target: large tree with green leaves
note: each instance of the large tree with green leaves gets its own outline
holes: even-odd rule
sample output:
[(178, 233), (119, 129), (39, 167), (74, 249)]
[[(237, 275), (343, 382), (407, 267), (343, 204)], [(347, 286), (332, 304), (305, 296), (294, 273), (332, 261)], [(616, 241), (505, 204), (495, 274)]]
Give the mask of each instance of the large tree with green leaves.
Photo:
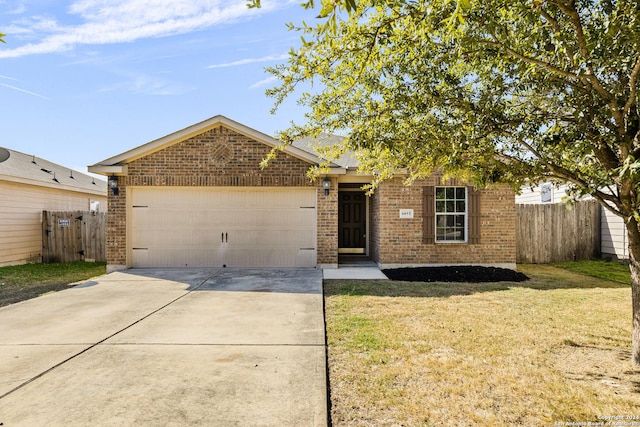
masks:
[(463, 176), (480, 186), (502, 181), (515, 187), (544, 180), (568, 183), (574, 196), (591, 195), (608, 209), (623, 218), (628, 229), (633, 308), (633, 362), (640, 365), (640, 113), (638, 109), (640, 66), (640, 7), (636, 1), (606, 0), (323, 0), (317, 25), (289, 24), (303, 37), (303, 44), (291, 52), (287, 63), (269, 69), (281, 83), (268, 92), (278, 104), (294, 95), (307, 110), (305, 123), (293, 126), (281, 134), (285, 141), (326, 132), (346, 132), (348, 139), (333, 151), (354, 150), (361, 152), (363, 169), (374, 177), (373, 185), (403, 169), (412, 178), (422, 178), (438, 168), (451, 175)]

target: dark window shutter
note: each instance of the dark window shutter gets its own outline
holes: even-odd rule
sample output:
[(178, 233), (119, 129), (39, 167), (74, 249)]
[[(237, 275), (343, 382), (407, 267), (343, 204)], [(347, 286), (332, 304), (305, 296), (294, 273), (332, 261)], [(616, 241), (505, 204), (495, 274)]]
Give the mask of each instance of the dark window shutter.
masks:
[(423, 188), (423, 243), (428, 244), (435, 244), (435, 204), (434, 200), (435, 194), (435, 186), (428, 186)]
[(472, 187), (468, 187), (468, 194), (469, 206), (468, 210), (469, 214), (468, 220), (469, 236), (469, 244), (480, 244), (480, 192), (476, 190)]

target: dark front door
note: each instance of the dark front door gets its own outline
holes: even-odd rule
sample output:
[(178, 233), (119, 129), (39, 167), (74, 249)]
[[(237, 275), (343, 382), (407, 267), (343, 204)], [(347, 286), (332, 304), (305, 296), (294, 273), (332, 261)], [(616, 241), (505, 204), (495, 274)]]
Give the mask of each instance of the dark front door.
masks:
[(338, 220), (339, 234), (339, 253), (365, 253), (366, 243), (366, 196), (364, 192), (344, 191), (340, 191), (338, 196), (339, 198), (339, 216)]

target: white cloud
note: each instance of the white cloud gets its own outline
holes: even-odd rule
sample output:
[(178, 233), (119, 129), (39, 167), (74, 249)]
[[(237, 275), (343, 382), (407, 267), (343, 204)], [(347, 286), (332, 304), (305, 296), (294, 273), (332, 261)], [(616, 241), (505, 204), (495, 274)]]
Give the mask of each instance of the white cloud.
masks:
[(24, 34), (37, 41), (14, 48), (0, 50), (0, 58), (17, 57), (28, 55), (68, 51), (79, 45), (97, 45), (130, 42), (141, 39), (154, 38), (187, 33), (253, 16), (286, 6), (291, 3), (263, 2), (262, 9), (248, 9), (244, 0), (78, 0), (67, 9), (73, 20), (80, 21), (78, 25), (61, 25), (57, 19), (49, 17), (40, 17), (13, 22), (9, 28), (12, 34)]
[(0, 82), (0, 86), (1, 86), (17, 91), (34, 96), (47, 100), (52, 101), (52, 99), (43, 95), (30, 91), (11, 85), (4, 83)]
[(161, 78), (142, 73), (138, 73), (134, 75), (125, 76), (126, 80), (120, 83), (115, 84), (101, 89), (102, 92), (121, 91), (126, 91), (139, 94), (154, 95), (175, 95), (187, 93), (196, 90), (196, 87), (187, 86)]
[(257, 58), (247, 58), (227, 63), (217, 64), (211, 65), (206, 68), (210, 68), (209, 69), (230, 67), (243, 65), (252, 63), (263, 62), (268, 62), (272, 61), (281, 60), (288, 58), (290, 56), (287, 54), (281, 54), (279, 55), (273, 55)]
[(0, 1), (0, 6), (2, 6), (2, 13), (9, 15), (18, 15), (24, 13), (27, 9), (23, 1), (16, 1), (7, 3), (6, 1)]
[(266, 78), (255, 83), (250, 86), (249, 85), (249, 89), (255, 89), (268, 85), (277, 81), (278, 80), (275, 76), (271, 76), (267, 78)]

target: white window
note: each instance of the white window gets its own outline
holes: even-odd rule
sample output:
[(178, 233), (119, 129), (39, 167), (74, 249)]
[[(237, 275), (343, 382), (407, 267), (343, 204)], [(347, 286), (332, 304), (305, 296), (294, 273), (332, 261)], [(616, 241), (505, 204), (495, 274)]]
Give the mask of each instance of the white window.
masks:
[(553, 193), (553, 189), (552, 184), (549, 183), (541, 185), (540, 189), (541, 199), (541, 203), (549, 203), (552, 201)]
[(467, 187), (435, 187), (435, 200), (436, 242), (467, 242)]

